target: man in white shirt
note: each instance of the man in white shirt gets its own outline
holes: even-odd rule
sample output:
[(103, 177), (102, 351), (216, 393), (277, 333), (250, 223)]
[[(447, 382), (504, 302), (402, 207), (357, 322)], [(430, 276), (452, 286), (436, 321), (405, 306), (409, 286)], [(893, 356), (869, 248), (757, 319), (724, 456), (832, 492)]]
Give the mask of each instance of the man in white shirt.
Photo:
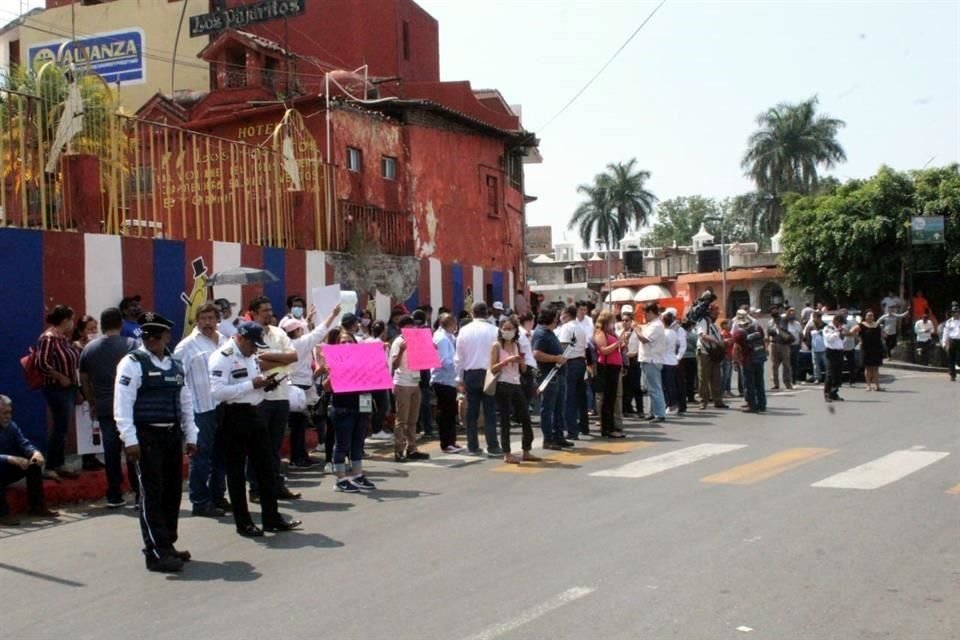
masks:
[(898, 296), (892, 290), (888, 290), (887, 296), (881, 300), (881, 306), (884, 313), (898, 312), (903, 305), (903, 300)]
[(237, 303), (232, 303), (223, 297), (214, 301), (214, 304), (218, 307), (220, 318), (218, 329), (219, 333), (226, 338), (230, 338), (236, 334), (236, 327), (232, 319), (233, 309)]
[(930, 318), (929, 313), (924, 313), (921, 319), (916, 322), (914, 328), (917, 348), (920, 358), (920, 364), (929, 365), (930, 352), (934, 344), (933, 339), (935, 328)]
[(458, 387), (467, 397), (467, 411), (466, 424), (468, 453), (479, 456), (482, 452), (479, 443), (477, 424), (481, 407), (484, 415), (484, 431), (488, 457), (499, 457), (503, 455), (498, 439), (496, 423), (496, 405), (494, 397), (486, 395), (483, 391), (486, 372), (490, 365), (491, 346), (497, 340), (498, 329), (487, 320), (489, 311), (486, 304), (481, 301), (474, 304), (472, 310), (473, 320), (461, 328), (457, 338), (455, 361)]
[(658, 423), (665, 422), (666, 410), (665, 399), (662, 386), (662, 371), (666, 338), (664, 326), (659, 317), (659, 308), (657, 304), (652, 302), (645, 305), (644, 310), (646, 323), (634, 329), (640, 342), (639, 355), (646, 388), (651, 404), (651, 414), (648, 421)]
[(579, 440), (580, 434), (589, 434), (586, 395), (588, 388), (586, 380), (587, 365), (586, 360), (586, 353), (589, 337), (585, 332), (583, 324), (577, 320), (577, 308), (570, 304), (564, 311), (561, 318), (562, 324), (557, 332), (557, 336), (564, 350), (570, 353), (564, 368), (566, 375), (566, 398), (564, 412), (564, 421), (568, 440)]
[(216, 441), (217, 422), (217, 403), (211, 396), (208, 366), (209, 356), (228, 340), (217, 331), (218, 307), (212, 303), (206, 303), (196, 311), (194, 330), (175, 347), (174, 354), (183, 364), (186, 384), (190, 389), (193, 400), (194, 419), (198, 429), (197, 452), (190, 458), (188, 487), (193, 516), (220, 518), (230, 506), (225, 497), (226, 492), (225, 463), (221, 444)]
[(825, 401), (829, 403), (843, 400), (838, 394), (841, 383), (842, 370), (844, 354), (844, 339), (847, 335), (846, 318), (840, 313), (836, 313), (830, 323), (823, 326), (823, 336), (826, 349), (827, 368), (824, 386), (824, 393)]
[(960, 368), (960, 306), (955, 301), (951, 308), (951, 318), (941, 325), (941, 338), (942, 346), (947, 353), (949, 368), (950, 379), (955, 382), (957, 377), (957, 369)]
[(505, 309), (502, 301), (495, 301), (492, 306), (492, 314), (489, 321), (496, 326), (499, 326), (501, 320), (505, 317), (504, 314)]
[(401, 332), (405, 328), (414, 328), (415, 324), (411, 316), (403, 315), (397, 323), (402, 335), (397, 336), (392, 343), (389, 356), (394, 386), (396, 424), (394, 430), (395, 461), (402, 463), (407, 461), (428, 459), (430, 455), (418, 451), (416, 430), (420, 407), (421, 390), (420, 385), (421, 372), (410, 369), (407, 364), (406, 341)]
[(799, 381), (799, 359), (801, 347), (801, 341), (803, 330), (803, 326), (797, 319), (797, 313), (795, 308), (791, 307), (787, 309), (785, 321), (785, 328), (793, 340), (789, 346), (790, 360), (790, 380), (785, 380), (785, 383), (790, 383), (786, 386), (790, 388)]
[(638, 359), (639, 354), (640, 342), (633, 330), (635, 326), (634, 317), (634, 310), (632, 305), (624, 305), (621, 309), (621, 322), (617, 333), (618, 337), (624, 334), (628, 334), (626, 349), (626, 359), (624, 363), (626, 374), (622, 382), (623, 389), (622, 408), (622, 414), (635, 414), (639, 417), (643, 417), (642, 370)]
[[(263, 338), (268, 347), (257, 354), (261, 369), (275, 375), (276, 379), (283, 383), (265, 392), (263, 402), (259, 404), (259, 409), (267, 426), (273, 455), (273, 463), (276, 480), (276, 491), (278, 499), (296, 500), (301, 497), (301, 493), (291, 491), (286, 485), (286, 479), (281, 472), (281, 461), (280, 452), (289, 419), (289, 386), (286, 379), (289, 374), (289, 366), (296, 362), (298, 357), (290, 339), (285, 332), (272, 324), (275, 319), (271, 301), (265, 296), (259, 296), (251, 301), (248, 306), (251, 319), (262, 327), (264, 331)], [(250, 502), (257, 502), (259, 493), (258, 483), (251, 466), (248, 470), (248, 477), (250, 481)]]

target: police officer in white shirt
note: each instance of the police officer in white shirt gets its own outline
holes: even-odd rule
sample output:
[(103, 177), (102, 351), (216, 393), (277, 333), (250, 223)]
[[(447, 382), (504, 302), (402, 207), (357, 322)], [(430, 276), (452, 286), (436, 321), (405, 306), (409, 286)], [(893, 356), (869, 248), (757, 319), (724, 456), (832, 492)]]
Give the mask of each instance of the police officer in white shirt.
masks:
[(936, 328), (930, 318), (929, 313), (925, 312), (920, 320), (916, 322), (914, 328), (916, 336), (916, 343), (920, 358), (920, 363), (925, 365), (929, 364), (929, 354), (934, 344), (933, 337)]
[(954, 302), (951, 307), (951, 317), (941, 327), (941, 338), (942, 346), (947, 352), (949, 367), (950, 379), (955, 382), (957, 377), (957, 369), (960, 368), (960, 304)]
[[(256, 353), (267, 346), (263, 339), (263, 328), (254, 322), (244, 321), (239, 324), (232, 344), (213, 353), (209, 361), (211, 392), (214, 399), (224, 404), (223, 438), (228, 490), (233, 508), (233, 516), (238, 533), (245, 537), (261, 537), (264, 531), (289, 531), (303, 524), (298, 520), (286, 520), (278, 513), (275, 475), (272, 462), (272, 449), (266, 425), (259, 410), (266, 391), (274, 389), (280, 384), (276, 374), (262, 376)], [(248, 458), (259, 485), (263, 529), (256, 526), (251, 519), (245, 494), (245, 468)]]
[(174, 545), (178, 537), (178, 521), (182, 489), (182, 469), (184, 440), (188, 456), (195, 453), (198, 434), (193, 415), (193, 400), (189, 387), (185, 385), (183, 365), (171, 356), (167, 348), (171, 338), (172, 322), (152, 312), (139, 316), (138, 323), (142, 332), (142, 345), (121, 360), (118, 366), (114, 392), (114, 415), (120, 436), (125, 445), (127, 459), (134, 463), (140, 487), (140, 522), (147, 570), (165, 572), (179, 571), (190, 558), (189, 552), (176, 550)]
[(827, 403), (844, 400), (838, 394), (841, 383), (842, 370), (844, 355), (844, 341), (847, 336), (847, 318), (841, 313), (836, 313), (830, 323), (823, 326), (823, 336), (826, 348), (827, 371), (824, 386), (824, 396)]

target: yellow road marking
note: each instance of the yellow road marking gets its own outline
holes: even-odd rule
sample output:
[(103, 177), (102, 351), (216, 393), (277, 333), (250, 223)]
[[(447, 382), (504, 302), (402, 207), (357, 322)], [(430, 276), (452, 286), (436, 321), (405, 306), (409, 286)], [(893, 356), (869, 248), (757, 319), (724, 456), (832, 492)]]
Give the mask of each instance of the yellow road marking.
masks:
[(960, 484), (958, 484), (945, 492), (952, 495), (960, 495)]
[(702, 478), (701, 481), (708, 483), (746, 485), (762, 481), (806, 463), (826, 456), (835, 453), (836, 449), (810, 448), (795, 448), (785, 450), (769, 456)]
[(596, 456), (619, 455), (638, 449), (650, 447), (655, 443), (640, 441), (633, 442), (599, 442), (565, 451), (555, 453), (548, 456), (543, 456), (542, 462), (525, 462), (519, 465), (502, 463), (490, 470), (495, 472), (519, 474), (536, 474), (552, 469), (575, 469), (580, 467), (583, 463)]

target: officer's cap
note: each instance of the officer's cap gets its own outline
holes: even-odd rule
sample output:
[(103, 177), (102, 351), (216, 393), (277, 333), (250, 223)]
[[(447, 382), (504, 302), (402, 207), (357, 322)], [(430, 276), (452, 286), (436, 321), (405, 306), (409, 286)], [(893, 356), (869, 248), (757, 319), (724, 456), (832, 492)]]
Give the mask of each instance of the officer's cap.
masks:
[(139, 315), (138, 322), (142, 331), (145, 336), (156, 337), (161, 335), (165, 331), (171, 330), (173, 326), (173, 322), (154, 312), (147, 312)]
[(250, 340), (259, 348), (268, 348), (268, 346), (263, 339), (263, 327), (258, 323), (250, 321), (243, 321), (238, 324), (237, 329), (237, 335), (244, 337)]

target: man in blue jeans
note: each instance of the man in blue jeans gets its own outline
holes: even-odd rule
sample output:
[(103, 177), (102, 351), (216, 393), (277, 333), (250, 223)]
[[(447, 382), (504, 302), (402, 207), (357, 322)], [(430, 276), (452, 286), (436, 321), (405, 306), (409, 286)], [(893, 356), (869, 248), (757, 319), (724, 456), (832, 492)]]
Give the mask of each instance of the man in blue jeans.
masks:
[(208, 363), (210, 355), (226, 343), (227, 339), (218, 332), (219, 316), (217, 307), (211, 302), (200, 307), (195, 316), (195, 329), (177, 345), (174, 354), (180, 359), (185, 371), (185, 382), (190, 388), (194, 404), (194, 417), (198, 430), (197, 451), (190, 460), (189, 495), (194, 516), (215, 518), (223, 516), (230, 506), (226, 498), (225, 462), (222, 449), (217, 440), (217, 404), (211, 396)]
[[(100, 325), (103, 335), (88, 343), (82, 351), (79, 362), (80, 380), (85, 397), (89, 403), (91, 416), (98, 421), (103, 445), (107, 485), (106, 506), (111, 509), (123, 507), (125, 503), (122, 485), (123, 480), (122, 463), (122, 446), (113, 413), (114, 386), (117, 366), (124, 356), (137, 348), (138, 343), (136, 339), (121, 335), (123, 316), (118, 308), (112, 307), (104, 310), (100, 317)], [(138, 493), (136, 475), (132, 465), (128, 463), (128, 478), (133, 492)]]
[(467, 396), (467, 438), (468, 452), (473, 455), (481, 455), (477, 425), (481, 406), (484, 414), (484, 429), (488, 457), (499, 457), (504, 455), (498, 441), (496, 421), (496, 405), (494, 396), (486, 395), (483, 391), (486, 372), (490, 365), (490, 354), (493, 343), (497, 340), (498, 330), (488, 319), (488, 307), (483, 301), (473, 304), (471, 321), (461, 327), (457, 340), (454, 360), (458, 387)]
[[(572, 442), (564, 438), (564, 409), (566, 402), (566, 373), (561, 368), (553, 377), (541, 394), (541, 425), (544, 449), (558, 450), (575, 446)], [(538, 364), (541, 380), (545, 379), (556, 367), (563, 367), (567, 361), (563, 354), (564, 350), (554, 331), (557, 327), (557, 311), (547, 308), (540, 312), (538, 326), (534, 333), (532, 341), (533, 355)]]
[(659, 306), (655, 303), (648, 303), (644, 309), (646, 322), (634, 330), (640, 342), (639, 356), (646, 388), (651, 404), (651, 413), (648, 422), (661, 423), (665, 421), (666, 411), (666, 406), (662, 383), (662, 370), (664, 359), (663, 355), (666, 347), (666, 336), (664, 326), (659, 316)]
[(563, 420), (569, 440), (579, 440), (580, 434), (589, 434), (587, 406), (586, 355), (588, 336), (582, 325), (577, 319), (577, 307), (570, 305), (563, 311), (562, 322), (557, 337), (568, 356), (563, 372), (556, 374), (565, 377), (567, 390), (564, 405)]

